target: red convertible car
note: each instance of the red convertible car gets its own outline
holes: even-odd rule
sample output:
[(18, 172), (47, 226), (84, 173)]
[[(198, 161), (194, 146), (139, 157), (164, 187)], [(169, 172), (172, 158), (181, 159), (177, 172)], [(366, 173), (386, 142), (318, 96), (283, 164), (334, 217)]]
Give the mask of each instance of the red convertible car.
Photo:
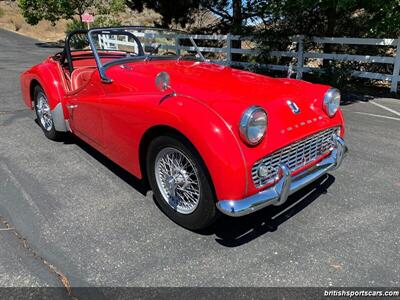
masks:
[[(270, 205), (281, 205), (293, 193), (340, 165), (347, 149), (344, 142), (344, 121), (340, 107), (340, 93), (336, 88), (287, 78), (272, 78), (207, 62), (189, 35), (182, 49), (173, 44), (175, 33), (149, 28), (131, 26), (74, 31), (66, 37), (65, 49), (21, 74), (22, 96), (27, 106), (35, 111), (38, 123), (47, 137), (54, 140), (62, 138), (64, 132), (71, 132), (137, 177), (148, 180), (161, 210), (176, 223), (193, 230), (209, 226), (220, 212), (230, 216), (243, 216)], [(167, 39), (165, 43), (160, 42), (161, 37)]]

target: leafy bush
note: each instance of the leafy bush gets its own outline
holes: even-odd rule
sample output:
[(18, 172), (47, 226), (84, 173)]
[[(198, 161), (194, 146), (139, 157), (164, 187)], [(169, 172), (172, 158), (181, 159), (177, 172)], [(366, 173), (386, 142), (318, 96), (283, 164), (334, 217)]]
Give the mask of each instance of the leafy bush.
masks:
[(87, 29), (87, 25), (86, 27), (85, 24), (80, 22), (80, 21), (75, 19), (71, 21), (73, 22), (68, 23), (66, 27), (66, 33), (69, 33), (75, 30), (83, 29)]
[(320, 72), (316, 72), (315, 74), (304, 74), (304, 79), (309, 80), (313, 82), (327, 84), (339, 88), (347, 88), (351, 87), (354, 82), (354, 78), (351, 75), (354, 69), (358, 69), (353, 63), (347, 62), (340, 62), (330, 61), (328, 65), (322, 68), (321, 68)]
[[(86, 35), (74, 35), (73, 39), (71, 41), (71, 47), (74, 49), (83, 49), (88, 47), (89, 46), (89, 42)], [(97, 17), (93, 23), (91, 23), (91, 28), (101, 27), (118, 26), (121, 24), (113, 19)], [(67, 34), (73, 31), (83, 29), (87, 29), (87, 27), (86, 23), (82, 23), (78, 20), (75, 19), (71, 21), (73, 22), (68, 23), (66, 29), (66, 34)]]
[[(89, 46), (89, 43), (86, 35), (82, 34), (83, 35), (78, 34), (80, 35), (74, 35), (72, 40), (70, 42), (71, 48), (74, 49), (83, 49)], [(66, 30), (66, 34), (76, 30), (85, 29), (87, 28), (84, 23), (82, 23), (78, 20), (73, 20), (72, 22), (67, 24)]]
[(114, 17), (101, 15), (102, 16), (97, 16), (94, 21), (91, 25), (91, 27), (108, 27), (117, 26), (121, 26), (121, 22)]
[[(121, 22), (113, 18), (108, 17), (104, 16), (96, 16), (94, 22), (90, 24), (90, 28), (103, 27), (120, 26)], [(73, 22), (68, 23), (66, 27), (66, 33), (68, 33), (75, 30), (82, 29), (86, 29), (88, 28), (86, 24), (87, 23), (82, 23), (78, 20), (75, 19), (71, 21)]]

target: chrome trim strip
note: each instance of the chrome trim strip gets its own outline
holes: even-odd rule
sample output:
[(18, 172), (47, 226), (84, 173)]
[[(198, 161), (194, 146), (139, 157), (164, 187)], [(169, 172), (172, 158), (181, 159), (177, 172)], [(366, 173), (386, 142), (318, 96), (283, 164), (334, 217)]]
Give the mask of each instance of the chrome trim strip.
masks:
[(217, 202), (217, 208), (223, 213), (233, 217), (237, 217), (249, 214), (270, 205), (281, 205), (286, 201), (288, 196), (294, 193), (305, 186), (314, 181), (331, 170), (337, 169), (341, 164), (344, 157), (347, 151), (347, 148), (342, 138), (334, 134), (335, 146), (330, 155), (308, 169), (292, 177), (287, 166), (282, 164), (279, 169), (278, 176), (279, 180), (275, 185), (254, 195), (238, 200), (221, 200)]
[(55, 130), (58, 131), (62, 132), (66, 132), (68, 131), (67, 128), (65, 121), (62, 104), (61, 103), (61, 102), (57, 104), (53, 110), (51, 110), (51, 114), (53, 121)]

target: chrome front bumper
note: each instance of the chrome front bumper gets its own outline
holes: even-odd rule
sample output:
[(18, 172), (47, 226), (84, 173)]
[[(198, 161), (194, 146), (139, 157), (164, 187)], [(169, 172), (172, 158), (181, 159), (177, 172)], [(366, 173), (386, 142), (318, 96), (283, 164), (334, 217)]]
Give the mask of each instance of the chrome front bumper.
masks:
[(335, 135), (335, 146), (330, 155), (311, 167), (296, 175), (292, 176), (289, 169), (285, 164), (281, 164), (278, 172), (279, 180), (275, 185), (254, 195), (238, 200), (221, 200), (217, 202), (218, 209), (224, 214), (235, 217), (246, 215), (254, 212), (270, 205), (280, 205), (284, 203), (290, 194), (292, 194), (317, 179), (331, 170), (337, 169), (341, 164), (347, 150), (347, 148), (342, 138)]

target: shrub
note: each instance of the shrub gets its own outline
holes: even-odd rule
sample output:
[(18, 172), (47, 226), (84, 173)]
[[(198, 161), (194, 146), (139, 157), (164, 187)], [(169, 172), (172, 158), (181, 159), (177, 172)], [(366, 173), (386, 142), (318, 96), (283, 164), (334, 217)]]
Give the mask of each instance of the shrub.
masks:
[(66, 33), (69, 33), (75, 30), (83, 29), (87, 29), (87, 27), (78, 20), (75, 19), (71, 21), (73, 22), (68, 23), (66, 27)]
[[(113, 20), (115, 19), (104, 18), (104, 19), (99, 16), (95, 20), (95, 22), (91, 23), (91, 28), (100, 27), (120, 26), (120, 22)], [(87, 39), (86, 35), (74, 35), (73, 39), (71, 41), (71, 47), (75, 49), (83, 49), (89, 47), (89, 43)], [(66, 34), (67, 34), (75, 30), (83, 29), (87, 29), (87, 25), (85, 23), (81, 23), (79, 20), (75, 19), (71, 21), (73, 22), (68, 23), (66, 29)]]
[(91, 25), (91, 27), (107, 27), (120, 26), (122, 25), (121, 22), (114, 17), (112, 16), (106, 16), (100, 15), (102, 16), (97, 16), (94, 21)]
[[(113, 18), (108, 17), (104, 16), (96, 16), (94, 22), (90, 24), (91, 29), (92, 28), (99, 27), (103, 27), (120, 26), (121, 22)], [(87, 27), (86, 23), (81, 23), (79, 20), (75, 19), (71, 21), (73, 22), (68, 23), (66, 29), (66, 33), (68, 33), (75, 30), (82, 29), (87, 29)]]
[[(87, 39), (86, 35), (74, 35), (73, 39), (70, 42), (71, 48), (76, 49), (83, 49), (89, 46), (89, 43)], [(73, 31), (81, 29), (86, 29), (87, 27), (78, 20), (73, 19), (72, 22), (67, 24), (66, 29), (66, 34), (67, 34)]]
[(4, 15), (4, 11), (0, 6), (0, 17), (3, 17)]
[(317, 73), (317, 77), (315, 81), (322, 83), (328, 84), (340, 88), (345, 88), (351, 86), (351, 79), (352, 79), (351, 75), (353, 71), (356, 67), (350, 62), (341, 62), (331, 61), (328, 66), (322, 68), (321, 72)]

